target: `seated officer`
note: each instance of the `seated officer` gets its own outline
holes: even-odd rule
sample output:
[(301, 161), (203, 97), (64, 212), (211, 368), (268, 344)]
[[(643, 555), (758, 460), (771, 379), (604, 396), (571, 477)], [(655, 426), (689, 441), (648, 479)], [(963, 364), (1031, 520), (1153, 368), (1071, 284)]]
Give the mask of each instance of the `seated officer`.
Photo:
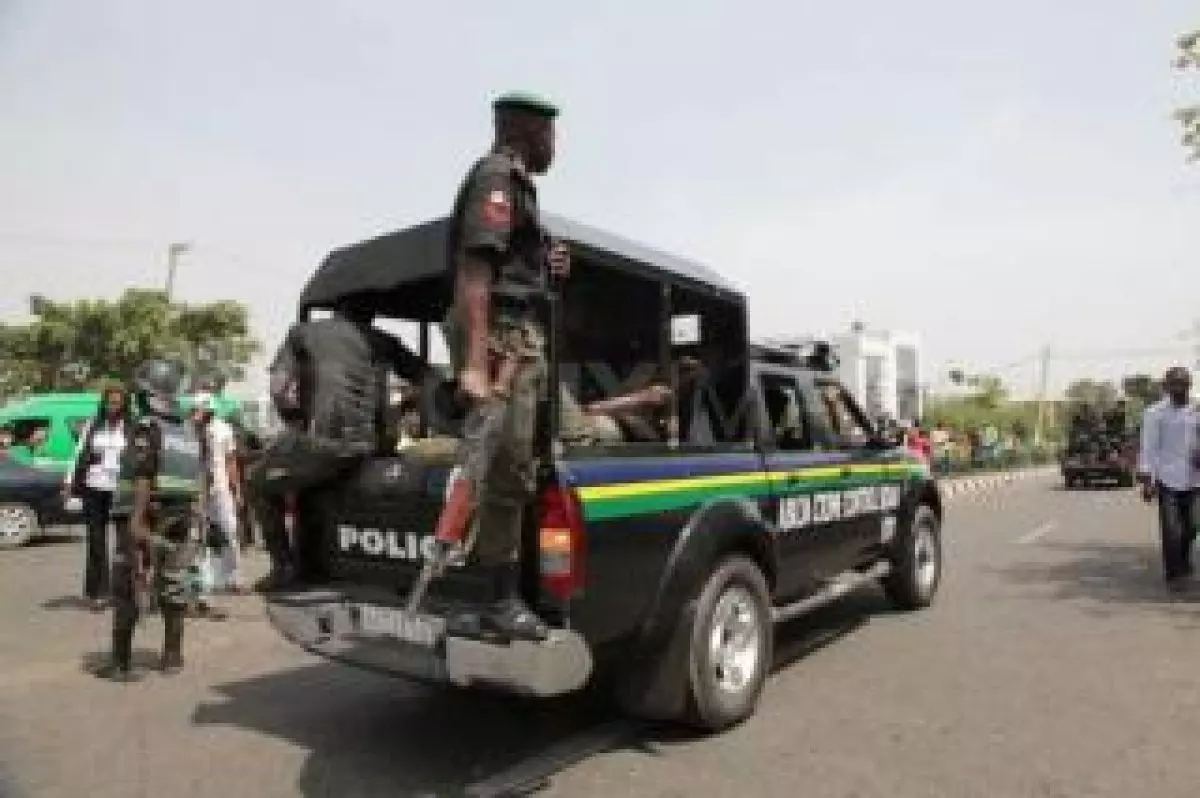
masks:
[[(640, 440), (653, 441), (662, 439), (662, 431), (655, 428), (648, 414), (666, 407), (672, 396), (672, 389), (655, 377), (646, 385), (628, 390), (623, 393), (581, 405), (565, 384), (560, 386), (560, 430), (562, 438), (569, 443), (588, 443), (606, 445), (621, 442), (626, 437), (622, 426), (632, 431), (634, 438)], [(678, 361), (675, 368), (678, 374), (677, 387), (680, 400), (685, 401), (692, 397), (693, 391), (707, 374), (703, 365), (695, 358), (685, 357)]]
[(297, 547), (288, 545), (283, 510), (286, 497), (291, 494), (298, 504), (297, 522), (311, 521), (317, 510), (305, 508), (305, 493), (353, 469), (366, 457), (394, 452), (395, 443), (388, 440), (388, 372), (394, 371), (410, 382), (419, 382), (428, 373), (428, 365), (394, 338), (372, 326), (373, 314), (364, 303), (340, 302), (332, 318), (302, 322), (292, 326), (271, 367), (273, 403), (282, 418), (288, 419), (288, 427), (262, 455), (252, 477), (266, 543), (272, 559), (272, 568), (260, 589), (288, 582), (300, 570), (313, 570), (316, 564), (297, 561)]
[(625, 439), (617, 417), (622, 417), (634, 423), (639, 415), (664, 405), (670, 395), (670, 389), (656, 383), (639, 390), (581, 405), (565, 385), (560, 385), (560, 435), (566, 443), (609, 445), (620, 442)]

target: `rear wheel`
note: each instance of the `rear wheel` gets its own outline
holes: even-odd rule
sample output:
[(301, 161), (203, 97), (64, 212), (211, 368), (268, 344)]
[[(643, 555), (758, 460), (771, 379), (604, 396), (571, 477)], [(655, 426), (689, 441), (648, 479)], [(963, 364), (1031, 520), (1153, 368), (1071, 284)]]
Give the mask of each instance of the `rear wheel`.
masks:
[(939, 519), (932, 508), (927, 505), (919, 505), (908, 528), (895, 538), (892, 559), (893, 570), (882, 581), (887, 596), (894, 605), (905, 610), (921, 609), (930, 605), (939, 586), (942, 572), (942, 550)]
[(36, 511), (28, 505), (17, 503), (2, 503), (0, 507), (0, 549), (6, 549), (17, 548), (25, 545), (40, 533), (40, 523)]
[(754, 562), (744, 556), (734, 556), (722, 561), (712, 574), (697, 599), (690, 649), (688, 674), (690, 693), (689, 721), (706, 730), (717, 731), (742, 721), (753, 713), (770, 669), (773, 641), (769, 590), (762, 572)]

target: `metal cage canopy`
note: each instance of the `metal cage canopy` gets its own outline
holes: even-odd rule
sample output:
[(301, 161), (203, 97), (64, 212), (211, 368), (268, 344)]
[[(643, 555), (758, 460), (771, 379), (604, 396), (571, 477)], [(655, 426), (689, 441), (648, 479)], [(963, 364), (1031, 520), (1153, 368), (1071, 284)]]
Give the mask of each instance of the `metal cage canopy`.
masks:
[[(444, 302), (449, 216), (430, 221), (334, 250), (323, 261), (304, 288), (299, 301), (301, 314), (312, 308), (328, 307), (344, 297), (367, 295), (390, 295), (393, 304), (418, 306)], [(745, 305), (745, 295), (721, 275), (709, 267), (553, 214), (542, 213), (541, 221), (551, 235), (570, 242), (574, 262), (619, 270), (649, 280), (660, 281), (739, 305)]]

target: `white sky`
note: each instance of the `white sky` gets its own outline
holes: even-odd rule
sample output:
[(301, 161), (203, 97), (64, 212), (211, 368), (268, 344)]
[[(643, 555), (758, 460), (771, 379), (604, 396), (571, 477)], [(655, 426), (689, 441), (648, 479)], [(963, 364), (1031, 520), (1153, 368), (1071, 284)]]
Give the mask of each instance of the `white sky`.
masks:
[(329, 248), (446, 213), (463, 170), (489, 144), (489, 99), (510, 87), (545, 91), (563, 105), (559, 162), (542, 184), (547, 209), (703, 261), (747, 291), (756, 335), (843, 328), (853, 319), (922, 335), (933, 381), (947, 361), (1000, 370), (1022, 391), (1033, 385), (1029, 358), (1046, 343), (1065, 351), (1165, 350), (1144, 359), (1117, 354), (1054, 361), (1051, 385), (1089, 371), (1105, 377), (1190, 357), (1187, 340), (1176, 337), (1200, 314), (1200, 167), (1186, 166), (1171, 109), (1200, 89), (1170, 70), (1174, 36), (1200, 24), (1200, 8), (1186, 0), (969, 3), (935, 0), (857, 2), (521, 3), (272, 0), (185, 2), (160, 0), (0, 0), (0, 255), (5, 279), (0, 318), (19, 317), (31, 291), (62, 298), (118, 294), (126, 284), (162, 284), (167, 242), (192, 241), (175, 285), (183, 299), (239, 298), (249, 303), (268, 354), (276, 345), (304, 280)]

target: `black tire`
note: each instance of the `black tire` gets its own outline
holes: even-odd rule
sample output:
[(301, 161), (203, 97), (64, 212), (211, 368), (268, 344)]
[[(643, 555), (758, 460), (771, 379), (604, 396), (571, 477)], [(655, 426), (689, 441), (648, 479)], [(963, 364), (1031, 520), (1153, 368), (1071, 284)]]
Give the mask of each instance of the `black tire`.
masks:
[[(719, 731), (744, 720), (753, 714), (771, 666), (773, 651), (773, 630), (769, 589), (761, 569), (751, 560), (743, 556), (732, 556), (720, 562), (697, 597), (688, 658), (689, 705), (686, 722), (709, 732)], [(741, 666), (750, 668), (749, 674), (737, 670), (723, 671), (723, 665), (714, 659), (711, 642), (719, 623), (731, 607), (737, 612), (747, 612), (743, 622), (753, 624), (754, 631), (748, 631), (752, 638), (740, 654), (732, 654), (747, 659)], [(737, 648), (736, 642), (729, 640), (730, 649)]]
[(36, 510), (28, 505), (20, 503), (0, 503), (0, 550), (18, 548), (26, 545), (33, 539), (39, 536), (41, 532), (40, 520)]
[(905, 610), (923, 609), (931, 604), (940, 584), (942, 573), (942, 549), (939, 520), (933, 509), (927, 505), (923, 504), (918, 506), (908, 527), (896, 536), (891, 549), (892, 570), (882, 581), (886, 595), (897, 608)]

